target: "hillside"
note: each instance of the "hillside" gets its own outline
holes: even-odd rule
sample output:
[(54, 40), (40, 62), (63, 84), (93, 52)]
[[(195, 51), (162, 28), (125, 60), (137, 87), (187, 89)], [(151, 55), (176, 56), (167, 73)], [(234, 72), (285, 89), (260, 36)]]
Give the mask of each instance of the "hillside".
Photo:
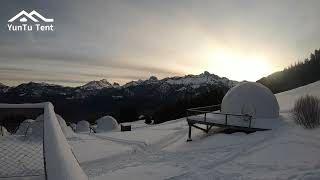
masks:
[(313, 95), (319, 97), (320, 97), (320, 81), (318, 81), (313, 83), (312, 83), (305, 86), (301, 86), (301, 87), (284, 92), (276, 94), (277, 99), (278, 99), (281, 111), (286, 112), (293, 108), (294, 102), (300, 97), (306, 95)]
[(315, 50), (315, 52), (310, 55), (310, 58), (308, 58), (295, 64), (290, 66), (291, 67), (286, 68), (282, 71), (276, 72), (266, 77), (264, 77), (257, 81), (258, 82), (268, 87), (275, 93), (277, 93), (285, 91), (292, 89), (312, 83), (316, 81), (320, 80), (320, 50)]
[(152, 179), (156, 180), (167, 179), (183, 180), (188, 179), (246, 179), (250, 180), (263, 179), (320, 179), (319, 163), (320, 129), (308, 130), (296, 125), (291, 118), (287, 110), (291, 107), (293, 99), (307, 93), (320, 96), (320, 80), (318, 82), (276, 95), (281, 109), (280, 117), (269, 122), (274, 126), (273, 130), (248, 134), (240, 133), (228, 134), (218, 133), (219, 129), (214, 129), (209, 137), (202, 132), (194, 130), (192, 142), (186, 142), (188, 127), (184, 118), (157, 125), (147, 125), (140, 121), (132, 123), (133, 132), (110, 132), (94, 134), (78, 134), (78, 139), (69, 141), (82, 167), (91, 179), (97, 180), (110, 179), (129, 179), (136, 180)]

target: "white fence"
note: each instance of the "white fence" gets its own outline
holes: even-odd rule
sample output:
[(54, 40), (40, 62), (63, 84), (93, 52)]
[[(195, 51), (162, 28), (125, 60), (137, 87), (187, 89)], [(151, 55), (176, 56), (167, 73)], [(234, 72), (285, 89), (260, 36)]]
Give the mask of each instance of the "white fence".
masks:
[(47, 101), (46, 103), (30, 104), (0, 104), (0, 108), (44, 108), (44, 120), (43, 124), (44, 132), (43, 137), (44, 135), (44, 163), (46, 178), (48, 180), (88, 180), (87, 176), (81, 168), (73, 154), (64, 134), (63, 133), (55, 114), (53, 105)]

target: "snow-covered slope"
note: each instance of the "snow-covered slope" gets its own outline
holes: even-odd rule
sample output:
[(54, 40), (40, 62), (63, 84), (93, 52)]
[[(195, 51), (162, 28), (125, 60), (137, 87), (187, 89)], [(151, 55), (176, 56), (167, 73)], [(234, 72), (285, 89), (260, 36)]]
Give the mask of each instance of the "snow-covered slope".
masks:
[[(132, 122), (132, 132), (111, 132), (92, 134), (78, 134), (79, 140), (71, 141), (74, 151), (82, 166), (91, 179), (97, 180), (110, 179), (129, 179), (133, 180), (158, 179), (184, 180), (189, 179), (252, 179), (320, 179), (320, 158), (319, 153), (320, 141), (320, 129), (307, 130), (295, 124), (287, 111), (281, 111), (280, 118), (267, 122), (272, 124), (274, 130), (247, 134), (242, 133), (226, 134), (219, 133), (220, 129), (213, 129), (209, 136), (195, 129), (193, 131), (193, 141), (186, 143), (188, 126), (184, 118), (157, 125), (147, 125), (139, 122)], [(276, 95), (281, 109), (287, 109), (291, 107), (294, 99), (307, 93), (320, 96), (320, 81), (312, 84)]]
[(289, 111), (293, 107), (295, 100), (302, 96), (307, 95), (313, 95), (319, 97), (320, 97), (320, 81), (319, 81), (300, 87), (295, 89), (280, 93), (276, 94), (276, 96), (279, 102), (280, 108), (281, 111), (284, 112)]
[(7, 92), (9, 96), (11, 95), (15, 96), (26, 97), (33, 97), (40, 98), (44, 96), (52, 94), (55, 95), (59, 95), (63, 96), (70, 93), (70, 90), (73, 88), (68, 87), (64, 87), (59, 85), (44, 83), (28, 82), (30, 83), (24, 83), (19, 85), (15, 87), (10, 87)]

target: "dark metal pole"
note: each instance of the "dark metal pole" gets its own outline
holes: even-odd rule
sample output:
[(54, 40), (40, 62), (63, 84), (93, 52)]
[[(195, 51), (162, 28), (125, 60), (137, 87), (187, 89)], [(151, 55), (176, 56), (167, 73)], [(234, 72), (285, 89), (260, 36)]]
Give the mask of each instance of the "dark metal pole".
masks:
[(189, 129), (187, 142), (192, 141), (191, 136), (191, 125), (189, 123)]
[(189, 116), (189, 112), (187, 108), (186, 115), (188, 121)]
[[(45, 146), (45, 121), (46, 113), (47, 113), (49, 112), (44, 109), (43, 110), (43, 122), (42, 120), (43, 124), (43, 133), (42, 131), (43, 137), (43, 154), (44, 166), (45, 180), (48, 180), (47, 171), (46, 160), (45, 153), (46, 155)], [(46, 115), (49, 116), (49, 114)]]
[[(206, 133), (208, 133), (208, 128), (209, 128), (207, 123), (206, 128)], [(206, 122), (206, 114), (208, 113), (205, 113), (204, 119), (205, 117), (204, 121)]]
[(227, 117), (228, 115), (226, 113), (225, 118), (225, 125), (227, 125), (227, 122), (228, 118)]
[(204, 122), (206, 122), (206, 114), (208, 113), (205, 113), (204, 116)]

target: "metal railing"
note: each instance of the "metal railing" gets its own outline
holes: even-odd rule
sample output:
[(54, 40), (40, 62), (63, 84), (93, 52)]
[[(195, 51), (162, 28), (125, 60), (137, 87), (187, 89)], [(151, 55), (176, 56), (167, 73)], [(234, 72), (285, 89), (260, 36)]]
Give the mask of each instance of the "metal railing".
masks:
[[(219, 105), (213, 105), (200, 107), (192, 108), (187, 109), (186, 113), (187, 121), (191, 118), (190, 117), (202, 114), (204, 115), (204, 117), (203, 121), (206, 122), (207, 122), (207, 114), (215, 114), (224, 116), (225, 122), (224, 120), (224, 125), (231, 125), (227, 123), (229, 118), (230, 120), (230, 116), (234, 117), (238, 117), (246, 121), (250, 121), (249, 122), (248, 128), (251, 128), (252, 120), (253, 117), (251, 115), (247, 114), (243, 114), (225, 113), (221, 112), (221, 104), (217, 104)], [(220, 112), (217, 112), (218, 111)]]

